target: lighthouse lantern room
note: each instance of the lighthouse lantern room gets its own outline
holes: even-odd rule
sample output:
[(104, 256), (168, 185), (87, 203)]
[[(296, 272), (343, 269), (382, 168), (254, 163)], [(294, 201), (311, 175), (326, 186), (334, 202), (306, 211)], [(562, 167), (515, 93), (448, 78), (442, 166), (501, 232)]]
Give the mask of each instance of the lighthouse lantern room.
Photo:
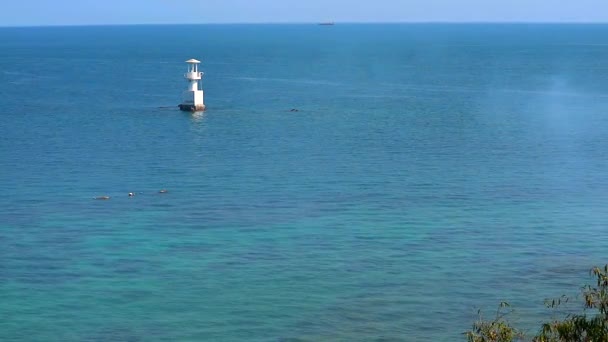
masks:
[(199, 71), (198, 66), (201, 62), (195, 59), (186, 60), (188, 66), (187, 73), (183, 75), (189, 83), (188, 88), (183, 94), (182, 102), (179, 106), (180, 110), (187, 111), (205, 111), (204, 96), (201, 84), (203, 73)]

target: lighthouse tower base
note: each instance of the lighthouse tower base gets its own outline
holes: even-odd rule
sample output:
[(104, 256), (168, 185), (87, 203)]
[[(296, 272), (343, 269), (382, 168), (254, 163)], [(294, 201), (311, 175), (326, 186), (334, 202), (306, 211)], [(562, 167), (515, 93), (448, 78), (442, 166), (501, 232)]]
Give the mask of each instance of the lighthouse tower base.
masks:
[(179, 105), (179, 109), (183, 111), (189, 111), (194, 112), (203, 111), (207, 108), (204, 104), (204, 94), (202, 90), (197, 90), (193, 91), (185, 91), (183, 94), (183, 102)]
[(180, 110), (184, 111), (195, 112), (199, 112), (207, 110), (205, 105), (184, 104), (181, 104), (178, 106)]

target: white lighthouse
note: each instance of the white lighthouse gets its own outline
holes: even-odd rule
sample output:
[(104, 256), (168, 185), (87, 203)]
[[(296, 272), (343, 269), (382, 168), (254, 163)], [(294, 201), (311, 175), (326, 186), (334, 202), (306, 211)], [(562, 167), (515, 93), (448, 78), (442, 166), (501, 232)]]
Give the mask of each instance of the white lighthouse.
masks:
[(198, 66), (201, 62), (195, 59), (186, 60), (188, 67), (187, 73), (183, 76), (189, 81), (189, 85), (187, 90), (183, 92), (182, 102), (179, 106), (180, 110), (187, 111), (205, 111), (203, 88), (200, 85), (203, 73), (198, 71)]

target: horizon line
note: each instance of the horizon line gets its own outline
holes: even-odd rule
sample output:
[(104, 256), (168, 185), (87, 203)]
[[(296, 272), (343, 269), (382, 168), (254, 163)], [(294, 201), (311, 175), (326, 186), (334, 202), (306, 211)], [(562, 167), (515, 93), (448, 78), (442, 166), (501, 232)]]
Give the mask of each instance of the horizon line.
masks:
[(294, 21), (290, 22), (220, 22), (198, 23), (117, 23), (83, 24), (79, 23), (69, 24), (54, 24), (10, 25), (0, 25), (0, 28), (33, 28), (56, 27), (92, 27), (147, 26), (168, 26), (223, 25), (318, 25), (324, 23), (329, 23), (345, 25), (371, 25), (394, 24), (414, 25), (427, 24), (449, 24), (456, 25), (479, 24), (509, 24), (516, 25), (520, 24), (545, 25), (555, 25), (559, 24), (568, 25), (607, 25), (608, 21), (318, 21), (314, 22), (310, 21)]

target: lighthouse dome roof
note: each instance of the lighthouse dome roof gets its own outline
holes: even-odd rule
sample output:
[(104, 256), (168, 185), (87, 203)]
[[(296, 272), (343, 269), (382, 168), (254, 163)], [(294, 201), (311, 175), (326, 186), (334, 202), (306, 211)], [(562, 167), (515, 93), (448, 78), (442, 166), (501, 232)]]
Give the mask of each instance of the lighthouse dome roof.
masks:
[(194, 59), (190, 59), (185, 62), (187, 63), (193, 63), (195, 64), (202, 63), (198, 60)]

